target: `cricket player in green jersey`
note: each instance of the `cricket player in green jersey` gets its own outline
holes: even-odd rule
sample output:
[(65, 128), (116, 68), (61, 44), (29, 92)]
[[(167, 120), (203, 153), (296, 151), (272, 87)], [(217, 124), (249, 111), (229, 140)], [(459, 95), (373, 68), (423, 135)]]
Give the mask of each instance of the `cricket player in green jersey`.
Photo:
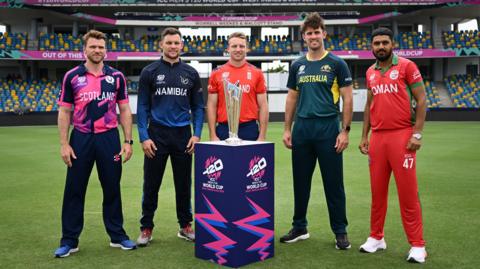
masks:
[[(335, 248), (345, 250), (351, 247), (346, 230), (348, 223), (346, 216), (345, 194), (343, 180), (343, 165), (342, 152), (348, 147), (350, 126), (352, 115), (352, 79), (347, 64), (340, 58), (325, 50), (323, 41), (327, 35), (322, 17), (317, 13), (311, 13), (306, 18), (301, 27), (302, 36), (308, 48), (307, 54), (296, 60), (291, 66), (287, 86), (289, 90), (286, 101), (285, 118), (285, 126), (283, 140), (286, 147), (292, 150), (292, 163), (294, 194), (294, 212), (292, 228), (285, 236), (281, 237), (280, 242), (291, 243), (309, 238), (306, 215), (310, 196), (312, 177), (317, 160), (320, 166), (328, 209), (331, 229), (335, 235)], [(340, 126), (340, 96), (343, 102), (342, 124)], [(295, 118), (295, 123), (292, 131), (292, 124)]]

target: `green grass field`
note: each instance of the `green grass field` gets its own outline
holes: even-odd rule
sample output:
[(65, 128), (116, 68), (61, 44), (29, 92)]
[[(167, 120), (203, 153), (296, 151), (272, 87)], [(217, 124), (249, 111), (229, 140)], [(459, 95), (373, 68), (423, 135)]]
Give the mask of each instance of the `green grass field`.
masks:
[[(160, 195), (159, 207), (155, 219), (157, 226), (154, 232), (154, 240), (149, 247), (128, 252), (108, 247), (109, 240), (103, 225), (101, 213), (102, 194), (96, 172), (92, 173), (86, 199), (85, 224), (80, 240), (80, 251), (65, 259), (54, 259), (52, 254), (58, 244), (61, 233), (60, 215), (66, 169), (60, 158), (57, 131), (55, 126), (41, 127), (1, 127), (0, 133), (0, 268), (214, 268), (220, 266), (194, 258), (194, 245), (176, 237), (177, 226), (174, 207), (174, 194), (171, 168), (167, 169)], [(278, 238), (290, 229), (293, 205), (290, 152), (284, 148), (281, 139), (283, 127), (282, 123), (270, 123), (267, 139), (275, 143), (276, 164), (275, 179), (275, 228), (275, 257), (264, 262), (250, 265), (245, 268), (415, 268), (419, 265), (405, 263), (406, 254), (409, 248), (401, 223), (395, 185), (392, 178), (388, 212), (385, 230), (388, 250), (371, 255), (359, 253), (358, 248), (369, 235), (369, 222), (370, 193), (367, 158), (359, 153), (358, 146), (361, 124), (353, 124), (350, 139), (350, 146), (344, 155), (345, 183), (347, 195), (347, 212), (350, 224), (348, 230), (353, 249), (347, 251), (339, 251), (334, 249), (334, 238), (329, 228), (326, 204), (318, 168), (315, 173), (309, 211), (310, 239), (299, 243), (287, 245), (278, 243)], [(424, 268), (479, 268), (478, 251), (480, 216), (480, 123), (428, 122), (425, 127), (423, 145), (418, 155), (417, 167), (421, 202), (423, 209), (424, 231), (429, 256)], [(136, 239), (139, 229), (143, 155), (139, 143), (135, 143), (133, 159), (124, 166), (122, 182), (122, 197), (126, 230), (132, 239)], [(205, 128), (203, 138), (208, 136)]]

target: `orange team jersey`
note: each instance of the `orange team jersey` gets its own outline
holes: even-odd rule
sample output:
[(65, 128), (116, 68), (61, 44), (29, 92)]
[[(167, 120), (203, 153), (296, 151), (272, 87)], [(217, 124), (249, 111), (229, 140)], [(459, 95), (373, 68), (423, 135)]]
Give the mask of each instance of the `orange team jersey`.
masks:
[(383, 130), (401, 129), (413, 126), (415, 123), (415, 100), (412, 94), (412, 89), (423, 84), (422, 76), (415, 63), (407, 59), (394, 55), (391, 66), (385, 70), (381, 69), (378, 63), (371, 66), (367, 71), (366, 75), (367, 89), (373, 94), (373, 100), (370, 107), (370, 122), (372, 131)]
[(224, 77), (231, 83), (235, 84), (238, 82), (243, 92), (240, 114), (240, 123), (246, 122), (258, 119), (258, 111), (257, 94), (261, 94), (266, 92), (265, 80), (262, 71), (251, 64), (246, 62), (245, 64), (240, 67), (235, 67), (228, 62), (213, 71), (210, 77), (208, 85), (208, 93), (218, 93), (217, 112), (217, 122), (222, 123), (228, 123), (227, 117), (223, 81)]

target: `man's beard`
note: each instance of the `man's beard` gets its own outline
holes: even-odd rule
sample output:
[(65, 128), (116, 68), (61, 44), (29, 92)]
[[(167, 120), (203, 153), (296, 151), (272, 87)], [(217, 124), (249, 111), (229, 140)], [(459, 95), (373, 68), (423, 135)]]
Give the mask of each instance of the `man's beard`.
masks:
[(377, 53), (379, 52), (375, 53), (374, 51), (374, 55), (375, 57), (378, 61), (383, 62), (387, 60), (391, 57), (392, 53), (392, 50), (389, 51), (385, 50), (384, 49), (385, 53), (383, 56), (381, 56)]
[(103, 61), (104, 57), (103, 55), (100, 59), (101, 60), (96, 60), (94, 57), (94, 55), (87, 55), (87, 57), (89, 60), (91, 62), (95, 64), (99, 64)]

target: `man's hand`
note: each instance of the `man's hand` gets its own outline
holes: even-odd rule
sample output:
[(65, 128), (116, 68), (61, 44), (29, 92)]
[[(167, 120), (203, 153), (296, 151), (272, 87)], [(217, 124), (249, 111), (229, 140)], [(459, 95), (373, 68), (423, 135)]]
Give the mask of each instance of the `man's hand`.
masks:
[(200, 138), (196, 136), (192, 136), (189, 141), (186, 147), (186, 153), (191, 154), (193, 154), (194, 150), (195, 144), (196, 143), (200, 141)]
[(291, 149), (292, 147), (291, 135), (291, 131), (284, 131), (283, 138), (283, 142), (286, 148)]
[(369, 147), (369, 143), (368, 138), (362, 138), (359, 146), (359, 149), (361, 153), (366, 155), (367, 154), (368, 154)]
[(131, 145), (128, 143), (123, 143), (122, 148), (119, 154), (119, 155), (124, 157), (123, 159), (123, 163), (126, 163), (131, 157), (133, 153), (132, 145)]
[(155, 156), (155, 152), (157, 149), (154, 142), (150, 139), (149, 139), (142, 142), (142, 148), (145, 154), (148, 158), (152, 158)]
[(407, 145), (407, 149), (411, 151), (415, 151), (420, 149), (421, 145), (421, 140), (416, 139), (415, 137), (411, 137), (408, 142)]
[(343, 131), (339, 133), (336, 139), (336, 145), (335, 143), (336, 152), (339, 153), (343, 152), (348, 146), (349, 142), (348, 133), (345, 131)]
[(75, 155), (74, 151), (71, 146), (67, 143), (66, 143), (61, 146), (61, 156), (65, 164), (69, 167), (73, 166), (72, 165), (72, 159), (70, 158), (77, 159), (76, 155)]

